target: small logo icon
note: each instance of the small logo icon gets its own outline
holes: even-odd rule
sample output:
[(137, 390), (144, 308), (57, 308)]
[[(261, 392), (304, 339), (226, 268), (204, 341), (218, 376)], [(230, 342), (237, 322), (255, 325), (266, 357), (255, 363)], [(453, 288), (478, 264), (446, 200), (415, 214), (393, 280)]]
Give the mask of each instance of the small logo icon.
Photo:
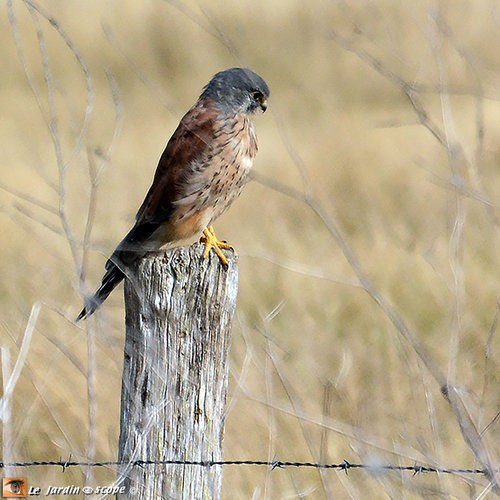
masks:
[(2, 478), (2, 496), (6, 498), (18, 498), (27, 497), (28, 483), (26, 478)]

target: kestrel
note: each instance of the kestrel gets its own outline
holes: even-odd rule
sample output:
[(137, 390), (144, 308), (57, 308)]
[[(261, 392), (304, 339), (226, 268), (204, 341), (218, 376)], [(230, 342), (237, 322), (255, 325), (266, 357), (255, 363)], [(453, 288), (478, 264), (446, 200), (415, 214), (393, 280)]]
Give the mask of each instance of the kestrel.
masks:
[(266, 82), (252, 70), (241, 68), (233, 68), (217, 73), (205, 87), (198, 100), (182, 119), (160, 158), (153, 182), (137, 214), (135, 225), (116, 248), (106, 263), (101, 285), (93, 296), (88, 300), (76, 321), (91, 315), (124, 278), (127, 267), (142, 257), (149, 251), (157, 250), (165, 244), (178, 242), (202, 232), (201, 242), (206, 245), (203, 258), (213, 249), (223, 263), (227, 265), (227, 260), (220, 248), (231, 248), (228, 244), (217, 239), (211, 224), (240, 194), (247, 181), (258, 147), (255, 133), (250, 117), (258, 110), (265, 111), (270, 92)]

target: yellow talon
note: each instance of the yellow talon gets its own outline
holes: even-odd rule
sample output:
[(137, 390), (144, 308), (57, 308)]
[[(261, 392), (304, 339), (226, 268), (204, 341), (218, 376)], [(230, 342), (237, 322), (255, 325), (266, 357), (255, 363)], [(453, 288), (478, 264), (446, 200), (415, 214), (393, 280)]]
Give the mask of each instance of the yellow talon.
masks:
[(203, 254), (203, 258), (206, 258), (208, 256), (210, 249), (214, 250), (224, 265), (227, 265), (228, 261), (224, 254), (222, 253), (221, 249), (230, 249), (234, 250), (230, 244), (225, 241), (221, 241), (217, 239), (212, 226), (211, 225), (203, 230), (203, 235), (200, 239), (200, 243), (205, 244), (205, 249)]

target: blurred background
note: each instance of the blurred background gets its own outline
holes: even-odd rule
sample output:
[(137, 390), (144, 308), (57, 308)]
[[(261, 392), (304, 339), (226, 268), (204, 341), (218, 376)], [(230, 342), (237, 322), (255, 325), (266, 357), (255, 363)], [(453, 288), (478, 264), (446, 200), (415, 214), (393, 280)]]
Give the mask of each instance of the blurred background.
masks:
[[(229, 240), (240, 255), (239, 299), (233, 330), (228, 411), (224, 451), (225, 459), (310, 461), (482, 468), (477, 449), (494, 464), (499, 451), (499, 374), (498, 307), (500, 156), (500, 6), (494, 0), (401, 2), (388, 0), (252, 2), (46, 0), (35, 3), (17, 0), (0, 7), (2, 70), (0, 89), (2, 139), (0, 301), (3, 390), (16, 363), (22, 369), (3, 407), (3, 460), (117, 459), (124, 330), (122, 287), (113, 293), (91, 323), (72, 324), (82, 305), (82, 295), (99, 284), (106, 258), (130, 227), (149, 186), (161, 152), (178, 123), (214, 73), (232, 66), (250, 67), (266, 80), (271, 90), (268, 113), (254, 119), (260, 146), (254, 169), (257, 177), (215, 225), (218, 238)], [(348, 472), (227, 466), (224, 471), (224, 498), (477, 498), (488, 484), (484, 476)], [(115, 480), (114, 469), (32, 468), (8, 470), (36, 485), (108, 484)], [(457, 394), (476, 440), (441, 392), (439, 377), (426, 367), (432, 364)], [(423, 359), (403, 334), (408, 329), (429, 352)]]

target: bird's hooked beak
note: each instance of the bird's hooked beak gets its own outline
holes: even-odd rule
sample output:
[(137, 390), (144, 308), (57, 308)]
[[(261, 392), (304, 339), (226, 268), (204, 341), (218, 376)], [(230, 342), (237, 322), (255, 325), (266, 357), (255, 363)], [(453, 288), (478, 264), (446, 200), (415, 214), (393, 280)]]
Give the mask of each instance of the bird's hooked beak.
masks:
[(268, 104), (266, 99), (262, 99), (260, 102), (260, 107), (263, 113), (267, 110)]

